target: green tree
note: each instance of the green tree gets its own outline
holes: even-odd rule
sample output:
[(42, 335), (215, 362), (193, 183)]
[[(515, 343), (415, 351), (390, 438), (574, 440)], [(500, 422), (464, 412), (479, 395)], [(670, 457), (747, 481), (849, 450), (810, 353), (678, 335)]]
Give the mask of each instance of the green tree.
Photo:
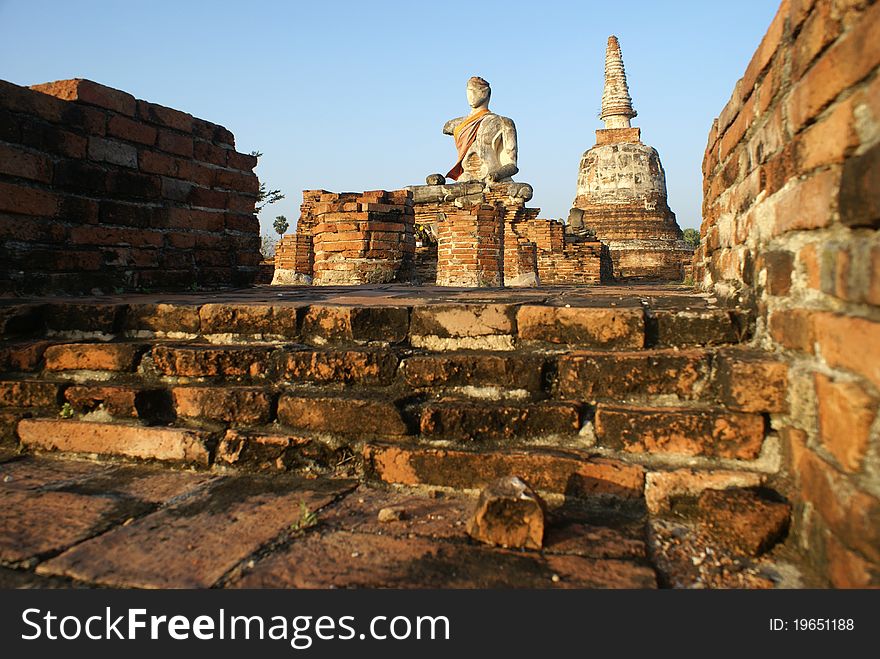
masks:
[(275, 230), (279, 235), (283, 235), (287, 231), (289, 227), (289, 223), (284, 215), (276, 216), (273, 226)]
[[(262, 180), (259, 186), (257, 201), (255, 205), (255, 213), (259, 214), (265, 206), (275, 203), (285, 198), (285, 195), (279, 190), (270, 190)], [(263, 154), (257, 151), (253, 151), (249, 154), (257, 158), (261, 157)]]
[(698, 230), (692, 228), (688, 228), (683, 231), (683, 238), (686, 244), (695, 250), (699, 246), (700, 242), (700, 234)]

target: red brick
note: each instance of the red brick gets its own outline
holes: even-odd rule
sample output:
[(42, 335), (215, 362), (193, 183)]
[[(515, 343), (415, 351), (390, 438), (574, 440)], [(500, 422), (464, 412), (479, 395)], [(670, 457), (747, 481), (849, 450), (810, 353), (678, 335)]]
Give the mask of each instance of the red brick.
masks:
[(413, 485), (430, 485), (470, 489), (483, 487), (494, 479), (511, 474), (518, 475), (539, 490), (566, 494), (572, 496), (610, 495), (626, 498), (641, 498), (644, 485), (644, 471), (642, 467), (608, 459), (592, 457), (580, 452), (542, 449), (520, 450), (487, 450), (475, 452), (437, 448), (423, 448), (382, 445), (367, 445), (364, 449), (365, 460), (372, 471), (385, 482)]
[(238, 213), (255, 213), (256, 196), (241, 194), (228, 193), (227, 198), (226, 208), (231, 211)]
[(264, 470), (288, 470), (300, 468), (323, 469), (335, 463), (333, 450), (321, 441), (309, 437), (287, 434), (267, 434), (256, 432), (244, 432), (232, 429), (227, 431), (217, 448), (216, 458), (218, 462), (240, 467)]
[(32, 120), (21, 121), (20, 130), (20, 138), (22, 145), (37, 149), (46, 153), (51, 156), (62, 156), (79, 159), (86, 157), (87, 145), (87, 139), (81, 135), (56, 126)]
[(59, 383), (29, 381), (0, 381), (0, 406), (7, 407), (56, 407), (60, 388)]
[(200, 187), (193, 187), (189, 193), (187, 201), (194, 206), (221, 210), (227, 208), (227, 201), (229, 194), (227, 193)]
[(191, 133), (193, 129), (193, 124), (194, 118), (190, 114), (150, 102), (139, 100), (137, 103), (137, 114), (140, 119), (162, 126), (170, 128), (187, 133)]
[(227, 154), (228, 150), (217, 146), (208, 141), (196, 139), (194, 143), (194, 159), (224, 167), (227, 165)]
[(851, 227), (867, 226), (873, 228), (880, 228), (880, 190), (876, 184), (880, 174), (880, 144), (876, 144), (866, 152), (845, 161), (840, 184), (839, 200), (840, 220), (842, 224)]
[(832, 42), (837, 38), (841, 31), (841, 24), (832, 14), (832, 2), (821, 2), (816, 5), (815, 11), (811, 12), (794, 43), (792, 51), (792, 79), (796, 81), (801, 78), (803, 74), (816, 57), (820, 53)]
[(715, 490), (706, 490), (700, 496), (697, 504), (700, 526), (725, 548), (730, 549), (735, 553), (750, 556), (757, 556), (767, 551), (780, 541), (788, 531), (791, 513), (791, 505), (764, 497), (754, 490), (746, 489), (728, 489), (723, 491)]
[(91, 453), (170, 461), (177, 461), (207, 466), (209, 461), (209, 453), (206, 446), (209, 435), (198, 431), (167, 427), (152, 427), (67, 420), (35, 419), (24, 419), (19, 423), (18, 430), (22, 445), (32, 449), (79, 453)]
[(0, 181), (0, 211), (12, 213), (45, 217), (54, 217), (59, 211), (59, 196), (51, 192)]
[(189, 158), (193, 158), (193, 139), (191, 136), (167, 130), (159, 130), (155, 146), (164, 151)]
[(789, 0), (783, 0), (775, 15), (773, 20), (747, 67), (742, 79), (741, 86), (737, 88), (744, 99), (752, 93), (754, 85), (760, 74), (768, 65), (779, 48), (786, 34), (786, 23), (789, 11)]
[(597, 409), (595, 420), (596, 433), (601, 445), (636, 453), (668, 453), (692, 456), (707, 456), (748, 460), (757, 458), (762, 447), (765, 433), (764, 420), (761, 415), (705, 409), (614, 406), (600, 404)]
[(878, 400), (857, 383), (834, 380), (820, 373), (815, 373), (814, 378), (818, 407), (819, 437), (822, 444), (836, 459), (846, 472), (859, 472), (870, 442), (870, 431), (878, 409)]
[(787, 348), (812, 354), (814, 350), (815, 336), (812, 320), (812, 312), (804, 309), (776, 310), (770, 317), (770, 334), (776, 342)]
[(825, 547), (828, 564), (828, 573), (832, 586), (836, 588), (877, 588), (880, 584), (880, 572), (876, 564), (872, 564), (857, 553), (850, 550), (840, 543), (832, 534), (827, 534)]
[(108, 586), (144, 588), (209, 588), (256, 552), (296, 526), (301, 519), (303, 506), (310, 511), (320, 510), (352, 487), (345, 481), (333, 481), (323, 485), (292, 479), (285, 481), (249, 476), (247, 482), (239, 478), (226, 478), (213, 483), (203, 492), (174, 503), (148, 516), (93, 538), (42, 564), (39, 569), (42, 574), (58, 574)]
[(20, 371), (31, 372), (37, 370), (41, 362), (45, 348), (52, 344), (51, 341), (38, 340), (18, 343), (6, 343), (0, 347), (0, 371)]
[(846, 546), (858, 551), (875, 563), (880, 563), (880, 500), (856, 489), (845, 476), (823, 461), (811, 451), (795, 446), (794, 460), (799, 477), (801, 497), (805, 501), (811, 503), (828, 526)]
[(573, 435), (580, 430), (580, 403), (546, 401), (524, 404), (493, 402), (489, 403), (460, 400), (442, 400), (428, 403), (422, 409), (420, 427), (422, 435), (434, 438), (444, 438), (467, 441), (484, 441), (496, 439), (510, 439), (517, 437), (532, 439), (539, 437)]
[(98, 245), (121, 245), (161, 247), (164, 243), (164, 237), (160, 232), (126, 228), (97, 226), (89, 225), (82, 227), (73, 227), (70, 231), (70, 243), (75, 244)]
[(44, 353), (45, 365), (47, 371), (86, 370), (132, 371), (141, 350), (139, 345), (126, 343), (74, 343), (50, 346)]
[(728, 408), (749, 412), (783, 413), (788, 411), (788, 367), (786, 363), (777, 360), (762, 351), (743, 349), (722, 350), (717, 354), (713, 376), (713, 382), (719, 401)]
[(64, 392), (64, 398), (78, 413), (88, 413), (99, 409), (114, 417), (127, 418), (138, 418), (138, 414), (136, 402), (138, 391), (135, 387), (119, 386), (82, 385), (68, 387)]
[(813, 317), (813, 323), (820, 353), (829, 366), (848, 369), (869, 379), (876, 387), (880, 387), (880, 323), (861, 318), (825, 312), (816, 312)]
[(229, 149), (228, 154), (227, 166), (244, 171), (249, 172), (255, 168), (257, 164), (257, 158), (252, 155), (240, 153)]
[(2, 493), (4, 505), (0, 509), (0, 526), (3, 530), (0, 540), (0, 560), (11, 562), (22, 561), (55, 553), (92, 536), (114, 522), (120, 522), (134, 510), (119, 505), (118, 501), (113, 497), (90, 496), (72, 492), (56, 491), (37, 492), (16, 490), (7, 490)]
[(642, 308), (558, 307), (523, 305), (517, 312), (518, 337), (525, 340), (534, 340), (559, 344), (585, 345), (603, 348), (642, 348), (644, 344), (644, 318)]
[(29, 88), (63, 100), (74, 101), (94, 105), (115, 111), (130, 116), (134, 116), (136, 104), (135, 98), (129, 94), (85, 79), (70, 79), (35, 85)]
[(866, 302), (880, 307), (880, 246), (872, 248), (870, 253), (869, 266), (870, 270), (869, 277), (869, 282), (866, 297)]
[(0, 174), (4, 174), (36, 181), (48, 183), (52, 180), (52, 165), (50, 160), (41, 154), (30, 152), (14, 146), (0, 143)]
[(880, 5), (875, 4), (866, 9), (862, 18), (827, 50), (793, 88), (787, 100), (789, 116), (793, 132), (797, 132), (842, 92), (867, 76), (880, 62), (880, 41), (876, 37), (876, 29), (880, 22)]
[(107, 126), (107, 134), (129, 141), (147, 145), (153, 145), (156, 140), (157, 133), (156, 129), (141, 122), (119, 115), (112, 115), (109, 119)]
[(107, 189), (114, 197), (121, 198), (130, 197), (151, 200), (157, 199), (161, 192), (161, 180), (158, 176), (145, 174), (137, 172), (116, 170), (109, 173), (107, 179)]
[(337, 397), (313, 397), (290, 394), (281, 394), (278, 405), (278, 419), (280, 423), (291, 427), (318, 432), (325, 432), (359, 436), (364, 434), (385, 436), (406, 435), (409, 431), (396, 404), (392, 401), (375, 399), (360, 399)]
[(396, 375), (398, 360), (396, 355), (386, 350), (324, 350), (320, 351), (297, 351), (286, 353), (279, 366), (279, 377), (289, 382), (324, 382), (374, 384), (390, 384)]
[(672, 471), (650, 472), (645, 475), (645, 502), (649, 512), (657, 514), (668, 510), (675, 499), (683, 497), (692, 498), (709, 489), (722, 490), (734, 487), (755, 487), (761, 485), (764, 477), (760, 474), (740, 471), (714, 470), (704, 471), (689, 469), (680, 469)]
[(268, 374), (272, 361), (272, 355), (276, 348), (272, 346), (220, 346), (188, 344), (180, 347), (157, 345), (150, 352), (155, 368), (164, 375), (189, 377), (236, 376), (264, 377)]
[(175, 387), (172, 391), (176, 412), (180, 416), (245, 424), (266, 424), (271, 418), (272, 395), (262, 389), (251, 387), (226, 387)]
[(146, 173), (159, 174), (165, 176), (177, 176), (178, 168), (178, 160), (164, 153), (144, 149), (139, 150), (138, 160), (140, 170)]

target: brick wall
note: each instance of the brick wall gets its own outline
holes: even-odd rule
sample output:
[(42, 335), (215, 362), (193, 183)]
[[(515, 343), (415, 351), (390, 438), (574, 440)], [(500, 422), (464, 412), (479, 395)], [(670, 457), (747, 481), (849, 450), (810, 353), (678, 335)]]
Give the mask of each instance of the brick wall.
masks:
[(837, 0), (785, 0), (728, 103), (712, 126), (704, 161), (704, 198), (701, 246), (694, 256), (694, 277), (698, 284), (730, 303), (748, 308), (756, 318), (756, 343), (789, 361), (791, 414), (779, 421), (797, 511), (795, 529), (802, 547), (835, 587), (880, 585), (880, 293), (880, 25), (880, 3)]
[(259, 183), (253, 172), (255, 157), (235, 152), (233, 135), (227, 129), (176, 110), (133, 98), (130, 94), (77, 78), (25, 88), (0, 80), (0, 291), (43, 293), (186, 288), (193, 286), (214, 287), (251, 284), (259, 263), (259, 225), (253, 213)]

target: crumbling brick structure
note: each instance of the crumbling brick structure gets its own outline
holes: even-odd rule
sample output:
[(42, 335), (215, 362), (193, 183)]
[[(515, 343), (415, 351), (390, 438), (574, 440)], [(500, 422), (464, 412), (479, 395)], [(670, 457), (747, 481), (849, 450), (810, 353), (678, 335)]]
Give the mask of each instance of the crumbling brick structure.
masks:
[(411, 194), (407, 191), (371, 191), (360, 193), (333, 193), (322, 190), (304, 192), (296, 233), (282, 239), (276, 249), (274, 284), (354, 285), (412, 281), (415, 256), (414, 217)]
[(837, 587), (880, 585), (880, 239), (880, 4), (835, 1), (795, 2), (784, 1), (730, 100), (712, 127), (704, 160), (704, 201), (701, 245), (695, 254), (694, 271), (698, 285), (722, 299), (750, 310), (757, 317), (756, 343), (789, 362), (790, 415), (778, 424), (793, 484), (791, 495), (797, 505), (794, 529), (814, 563)]
[(490, 205), (481, 205), (466, 209), (458, 209), (437, 224), (438, 250), (437, 284), (443, 286), (484, 287), (501, 287), (504, 280), (504, 220), (497, 208)]
[(77, 78), (25, 88), (0, 80), (0, 291), (71, 293), (140, 289), (167, 290), (194, 287), (219, 287), (251, 284), (259, 263), (259, 225), (253, 213), (259, 185), (253, 170), (257, 158), (236, 152), (232, 132), (183, 112), (134, 98), (130, 94)]

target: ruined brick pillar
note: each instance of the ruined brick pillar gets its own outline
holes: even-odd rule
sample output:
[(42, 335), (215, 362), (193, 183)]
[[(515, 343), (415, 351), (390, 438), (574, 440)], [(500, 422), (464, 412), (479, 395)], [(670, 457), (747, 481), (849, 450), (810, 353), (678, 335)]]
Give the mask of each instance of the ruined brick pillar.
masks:
[(499, 287), (503, 285), (504, 252), (503, 247), (503, 218), (495, 207), (488, 205), (481, 205), (466, 209), (457, 209), (437, 223), (438, 245), (437, 285), (445, 286), (482, 287)]
[(409, 282), (413, 275), (415, 247), (412, 195), (408, 190), (391, 191), (373, 191), (361, 193), (324, 193), (312, 209), (315, 223), (312, 232), (314, 255), (314, 285), (377, 284), (395, 282)]

